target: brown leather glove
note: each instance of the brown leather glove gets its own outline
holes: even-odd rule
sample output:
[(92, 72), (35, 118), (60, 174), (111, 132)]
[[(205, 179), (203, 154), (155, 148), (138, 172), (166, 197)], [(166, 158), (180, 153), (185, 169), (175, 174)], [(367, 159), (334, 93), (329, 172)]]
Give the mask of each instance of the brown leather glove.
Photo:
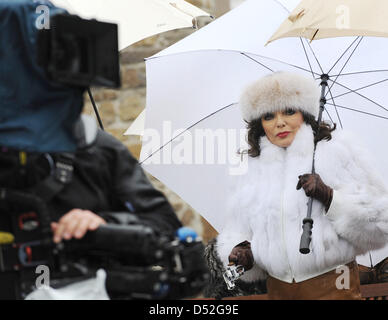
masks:
[(324, 204), (326, 212), (328, 211), (333, 197), (333, 189), (328, 186), (324, 184), (319, 175), (320, 174), (305, 174), (298, 176), (299, 180), (296, 189), (298, 190), (303, 188), (307, 196), (314, 198), (318, 200)]
[(230, 263), (233, 263), (237, 265), (242, 265), (246, 271), (252, 268), (253, 266), (254, 260), (253, 255), (251, 250), (251, 246), (250, 242), (246, 241), (244, 241), (233, 248), (228, 258)]

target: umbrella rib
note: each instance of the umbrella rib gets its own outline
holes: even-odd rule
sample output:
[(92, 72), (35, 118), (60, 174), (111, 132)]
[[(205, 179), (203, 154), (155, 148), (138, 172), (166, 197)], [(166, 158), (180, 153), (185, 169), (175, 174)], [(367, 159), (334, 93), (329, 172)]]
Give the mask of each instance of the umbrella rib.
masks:
[[(312, 53), (320, 69), (322, 74), (324, 74), (323, 68), (322, 67), (317, 57), (316, 56), (316, 55), (310, 44), (307, 40), (305, 40), (306, 42), (309, 46), (310, 50)], [(305, 53), (307, 58), (307, 54), (305, 48), (303, 44), (303, 42), (302, 38), (299, 39), (301, 40)]]
[(330, 73), (334, 68), (337, 64), (342, 58), (345, 54), (353, 45), (359, 38), (359, 36), (355, 38), (355, 39), (348, 47), (338, 59), (332, 67), (328, 72), (329, 75)]
[(162, 149), (184, 133), (192, 128), (201, 122), (214, 115), (217, 113), (222, 111), (234, 105), (237, 105), (237, 103), (232, 103), (228, 105), (217, 110), (203, 118), (199, 120), (187, 128), (185, 129), (174, 137), (172, 138), (163, 145), (157, 150), (151, 153), (147, 158), (140, 162), (140, 164), (142, 164), (150, 158), (156, 153), (162, 150)]
[[(275, 59), (267, 57), (262, 57), (268, 59), (278, 62), (279, 62), (292, 67), (308, 72), (310, 72), (312, 71), (295, 65), (291, 64)], [(259, 64), (272, 71), (272, 72), (276, 72), (274, 71), (273, 71), (268, 67), (267, 67), (263, 64), (262, 64), (258, 61), (251, 57), (247, 54), (243, 52), (240, 52), (241, 54), (255, 62)], [(319, 74), (314, 72), (315, 75), (319, 75)]]
[[(213, 49), (206, 49), (202, 50), (192, 51), (190, 53), (194, 52), (215, 51), (221, 51), (226, 52), (237, 53), (243, 55), (248, 58), (257, 63), (260, 64), (258, 61), (251, 57), (250, 58), (250, 54), (261, 57), (262, 58), (267, 59), (293, 67), (302, 70), (306, 72), (310, 72), (312, 71), (307, 69), (280, 60), (265, 56), (255, 54), (251, 53), (247, 53), (235, 50)], [(180, 55), (188, 53), (186, 52), (176, 52), (178, 53), (173, 53), (163, 56), (152, 56), (144, 59), (148, 61), (155, 59), (159, 59), (169, 57), (176, 55)], [(314, 75), (319, 76), (321, 75), (315, 72), (314, 71)], [(270, 70), (268, 67), (266, 67), (266, 68)], [(271, 70), (273, 73), (274, 71)]]
[(381, 70), (377, 70), (363, 71), (347, 73), (343, 73), (338, 75), (332, 75), (332, 77), (341, 76), (345, 76), (359, 74), (367, 73), (384, 72), (388, 72), (388, 70), (384, 70), (385, 69)]
[(331, 97), (332, 102), (333, 100), (333, 105), (334, 105), (338, 120), (339, 120), (341, 128), (343, 129), (343, 127), (341, 119), (339, 115), (338, 110), (333, 97), (331, 90), (331, 88), (329, 88), (329, 93)]
[[(350, 93), (354, 93), (369, 101), (386, 111), (388, 111), (388, 109), (381, 105), (369, 98), (361, 94), (360, 93), (353, 90), (338, 82), (336, 82), (336, 84), (350, 91), (348, 92)], [(334, 81), (332, 80), (328, 79), (330, 80), (328, 81)]]
[[(365, 86), (363, 87), (358, 88), (352, 91), (356, 93), (358, 91), (362, 90), (366, 88), (371, 87), (375, 85), (380, 84), (380, 83), (388, 81), (388, 77), (387, 79), (382, 80)], [(351, 92), (347, 92), (345, 93), (344, 93), (334, 97), (334, 98), (332, 96), (332, 99), (336, 98), (353, 93)], [(388, 110), (384, 108), (384, 109), (388, 111)]]
[[(336, 81), (340, 75), (355, 52), (358, 47), (360, 43), (363, 39), (363, 37), (361, 37), (359, 42), (358, 42), (356, 46), (349, 57), (346, 61), (342, 68), (341, 69), (339, 73), (336, 77), (329, 89), (329, 92), (336, 82)], [(326, 92), (325, 99), (327, 95), (327, 94)]]
[(279, 4), (284, 10), (285, 8), (285, 12), (286, 10), (288, 13), (292, 13), (288, 10), (289, 9), (282, 4), (282, 3), (277, 0), (274, 1)]
[(330, 119), (330, 120), (333, 124), (334, 122), (330, 114), (327, 109), (326, 107), (325, 110), (327, 114)]
[[(322, 74), (324, 73), (323, 69), (317, 57), (316, 56), (314, 51), (311, 46), (309, 42), (307, 40), (307, 43), (318, 65), (321, 70)], [(300, 38), (306, 57), (307, 60), (311, 70), (314, 80), (316, 80), (314, 76), (314, 72), (313, 72), (309, 58), (304, 45), (303, 42), (302, 38)], [(332, 123), (334, 123), (332, 118), (330, 114), (326, 108), (325, 109), (325, 110), (330, 119)], [(342, 123), (338, 113), (337, 108), (336, 110), (337, 116), (340, 122), (342, 128)], [(333, 101), (334, 103), (334, 98)]]
[(272, 72), (274, 72), (273, 70), (265, 65), (254, 59), (246, 54), (242, 52), (241, 53), (242, 55), (248, 58), (264, 67)]
[(313, 77), (314, 79), (314, 73), (312, 68), (311, 63), (306, 50), (304, 45), (303, 42), (302, 38), (299, 38), (301, 42), (306, 58), (309, 65), (310, 70)]
[[(343, 109), (345, 109), (356, 112), (361, 113), (372, 116), (383, 119), (388, 120), (388, 117), (386, 117), (363, 111), (355, 109), (342, 106), (338, 105), (336, 106)], [(331, 103), (327, 103), (328, 105), (332, 105), (335, 106)]]

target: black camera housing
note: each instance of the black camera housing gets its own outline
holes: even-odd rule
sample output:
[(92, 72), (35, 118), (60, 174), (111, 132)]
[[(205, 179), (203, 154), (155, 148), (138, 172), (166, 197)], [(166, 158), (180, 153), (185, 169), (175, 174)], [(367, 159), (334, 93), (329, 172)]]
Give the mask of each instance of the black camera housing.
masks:
[(42, 67), (50, 80), (65, 85), (88, 88), (92, 86), (97, 87), (102, 87), (117, 88), (121, 86), (118, 44), (118, 28), (117, 24), (101, 22), (94, 20), (86, 20), (74, 15), (62, 14), (58, 14), (51, 17), (50, 24), (50, 29), (43, 29), (38, 32), (37, 49), (37, 59), (38, 65)]

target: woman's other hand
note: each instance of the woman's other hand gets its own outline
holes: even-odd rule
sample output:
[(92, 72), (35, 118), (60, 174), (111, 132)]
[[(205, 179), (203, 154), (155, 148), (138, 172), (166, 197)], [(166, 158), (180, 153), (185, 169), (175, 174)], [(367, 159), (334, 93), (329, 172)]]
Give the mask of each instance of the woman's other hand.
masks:
[(251, 250), (251, 246), (250, 242), (246, 241), (244, 241), (233, 248), (228, 258), (230, 263), (234, 263), (236, 265), (242, 265), (246, 271), (252, 268), (253, 266), (254, 260), (253, 255)]

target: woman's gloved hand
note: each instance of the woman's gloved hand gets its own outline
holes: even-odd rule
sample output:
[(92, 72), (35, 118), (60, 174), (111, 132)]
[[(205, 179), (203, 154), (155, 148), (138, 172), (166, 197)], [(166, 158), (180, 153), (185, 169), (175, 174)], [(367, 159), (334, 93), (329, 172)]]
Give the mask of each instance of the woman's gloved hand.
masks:
[(246, 271), (252, 268), (254, 262), (253, 255), (251, 250), (251, 246), (250, 242), (246, 241), (244, 241), (233, 248), (228, 258), (230, 263), (234, 263), (236, 265), (242, 265)]
[(299, 180), (296, 189), (298, 190), (302, 188), (304, 189), (306, 196), (314, 198), (320, 201), (325, 207), (326, 212), (328, 211), (333, 197), (333, 189), (323, 183), (319, 174), (305, 174), (298, 176)]

